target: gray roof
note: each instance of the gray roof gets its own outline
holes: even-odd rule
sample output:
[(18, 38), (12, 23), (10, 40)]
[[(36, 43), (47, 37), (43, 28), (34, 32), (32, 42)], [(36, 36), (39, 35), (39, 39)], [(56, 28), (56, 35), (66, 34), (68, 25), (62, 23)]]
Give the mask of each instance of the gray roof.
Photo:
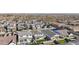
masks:
[(76, 41), (72, 41), (65, 44), (66, 45), (79, 45), (79, 40), (74, 40)]
[(16, 33), (20, 36), (25, 35), (29, 35), (27, 34), (31, 35), (30, 34), (32, 35), (32, 33), (28, 31), (19, 31)]
[(51, 37), (57, 34), (55, 34), (55, 33), (49, 30), (42, 30), (42, 34), (43, 32), (46, 36), (47, 35)]

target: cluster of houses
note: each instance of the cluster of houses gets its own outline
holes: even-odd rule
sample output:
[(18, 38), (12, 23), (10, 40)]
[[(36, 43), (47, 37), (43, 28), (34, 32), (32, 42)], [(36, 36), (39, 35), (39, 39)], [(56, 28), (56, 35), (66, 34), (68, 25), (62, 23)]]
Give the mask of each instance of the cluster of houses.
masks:
[[(77, 22), (73, 22), (68, 25), (64, 23), (60, 23), (55, 21), (55, 22), (46, 21), (35, 19), (25, 21), (27, 20), (21, 20), (21, 17), (20, 19), (16, 21), (17, 20), (0, 20), (0, 44), (7, 44), (8, 45), (12, 44), (23, 45), (38, 44), (57, 44), (64, 43), (62, 44), (67, 43), (64, 41), (72, 40), (76, 40), (75, 36), (73, 35), (75, 34), (69, 33), (68, 34), (69, 30), (64, 27), (68, 27), (68, 29), (71, 24), (72, 25), (75, 26), (75, 23), (77, 27), (79, 24), (78, 20)], [(76, 28), (78, 29), (75, 28), (77, 31), (79, 28), (79, 27)], [(71, 28), (72, 30), (74, 27)]]
[[(21, 30), (17, 30), (16, 34), (17, 33), (17, 37), (18, 37), (17, 43), (18, 45), (28, 45), (28, 44), (60, 44), (61, 42), (60, 43), (57, 43), (58, 41), (64, 41), (66, 39), (66, 40), (76, 40), (75, 36), (72, 33), (68, 33), (70, 31), (66, 29), (63, 28), (61, 28), (62, 25), (61, 26), (59, 25), (58, 28), (54, 26), (56, 24), (52, 24), (52, 22), (43, 22), (43, 21), (33, 20), (29, 22), (29, 21), (25, 21), (25, 22), (23, 22), (25, 25), (21, 25), (21, 26), (24, 26), (21, 28)], [(27, 26), (27, 29), (24, 29), (24, 27), (25, 25)], [(30, 25), (31, 25), (31, 28), (30, 28)], [(64, 42), (63, 44), (67, 42)], [(19, 23), (18, 24), (19, 25)], [(21, 23), (22, 23), (22, 22)], [(19, 26), (20, 27), (20, 26)]]
[(52, 26), (52, 24), (48, 22), (44, 22), (40, 20), (35, 20), (25, 21), (19, 20), (17, 23), (17, 30), (21, 31), (22, 30), (27, 30), (28, 29), (33, 30), (38, 29), (36, 30), (46, 28), (51, 28)]
[[(3, 44), (9, 44), (14, 42), (15, 44), (29, 44), (29, 42), (31, 42), (33, 38), (33, 40), (43, 36), (42, 37), (45, 36), (44, 34), (40, 31), (43, 30), (43, 29), (52, 28), (51, 22), (50, 24), (48, 22), (44, 22), (40, 20), (24, 21), (23, 20), (19, 20), (16, 22), (16, 21), (9, 20), (8, 22), (7, 20), (2, 20), (0, 21), (0, 42), (1, 42), (1, 45), (3, 43)], [(5, 42), (5, 41), (8, 41), (8, 42)], [(11, 37), (13, 37), (11, 38)], [(14, 42), (14, 41), (16, 41)], [(15, 42), (16, 42), (16, 43)], [(25, 43), (24, 43), (25, 42)]]

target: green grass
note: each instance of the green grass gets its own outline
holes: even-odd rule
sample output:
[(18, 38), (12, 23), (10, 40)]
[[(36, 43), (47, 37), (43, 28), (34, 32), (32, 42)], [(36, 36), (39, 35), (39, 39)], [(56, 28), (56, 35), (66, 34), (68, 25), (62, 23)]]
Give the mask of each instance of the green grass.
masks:
[(64, 44), (65, 42), (65, 40), (60, 40), (58, 41), (60, 44)]
[(40, 40), (35, 41), (38, 43), (36, 44), (41, 44), (46, 40), (44, 39)]

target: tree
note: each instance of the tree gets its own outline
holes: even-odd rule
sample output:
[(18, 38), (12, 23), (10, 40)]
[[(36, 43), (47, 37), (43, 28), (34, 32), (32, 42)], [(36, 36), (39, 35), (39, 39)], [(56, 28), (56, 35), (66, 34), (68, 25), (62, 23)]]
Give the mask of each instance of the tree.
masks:
[(71, 41), (70, 40), (66, 38), (64, 40), (67, 42)]
[(55, 40), (53, 41), (55, 44), (59, 44), (59, 42)]

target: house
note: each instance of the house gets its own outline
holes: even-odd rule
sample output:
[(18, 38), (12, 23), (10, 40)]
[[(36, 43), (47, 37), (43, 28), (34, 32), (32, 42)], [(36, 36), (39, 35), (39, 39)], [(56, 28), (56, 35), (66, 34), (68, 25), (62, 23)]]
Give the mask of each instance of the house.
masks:
[(70, 28), (75, 32), (79, 31), (79, 20), (74, 20), (76, 21), (72, 21), (70, 24)]
[(11, 21), (7, 26), (7, 29), (12, 31), (13, 32), (17, 31), (16, 30), (16, 22), (15, 21)]
[(41, 29), (41, 27), (38, 23), (36, 26), (37, 29)]
[(71, 26), (71, 29), (75, 32), (79, 32), (79, 26)]
[(16, 43), (16, 35), (15, 35), (11, 33), (0, 33), (0, 45), (7, 45), (11, 43), (17, 44)]
[(21, 22), (17, 24), (17, 30), (24, 30), (25, 26), (24, 28), (24, 23)]
[(36, 31), (32, 31), (32, 32), (35, 37), (35, 39), (37, 39), (45, 36), (44, 33), (41, 32), (41, 30), (34, 30)]
[(70, 25), (77, 26), (79, 26), (79, 20), (75, 20), (75, 21), (70, 22)]
[(17, 32), (18, 38), (18, 43), (16, 44), (29, 44), (31, 42), (32, 38), (32, 33), (29, 31), (19, 31)]

